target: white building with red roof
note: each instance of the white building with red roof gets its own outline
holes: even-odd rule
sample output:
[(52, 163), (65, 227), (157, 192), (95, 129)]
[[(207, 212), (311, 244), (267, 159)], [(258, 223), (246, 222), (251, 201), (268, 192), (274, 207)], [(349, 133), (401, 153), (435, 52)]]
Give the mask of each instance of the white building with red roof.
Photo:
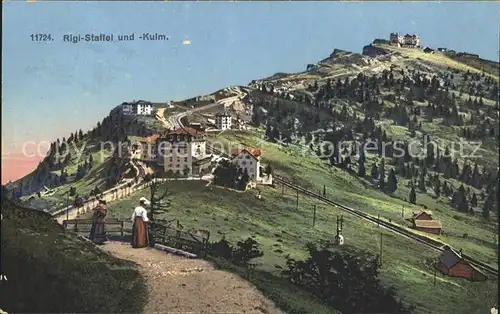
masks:
[(250, 180), (257, 181), (261, 180), (260, 169), (260, 161), (262, 153), (260, 149), (245, 148), (243, 149), (236, 149), (231, 152), (231, 157), (232, 157), (231, 161), (244, 171), (246, 169), (249, 176)]
[(206, 164), (204, 161), (212, 159), (206, 153), (206, 142), (204, 130), (200, 128), (188, 127), (176, 128), (178, 129), (169, 130), (162, 136), (157, 139), (157, 144), (158, 164), (163, 167), (165, 172), (171, 171), (174, 173), (183, 174), (187, 173), (188, 177), (199, 173), (201, 166)]

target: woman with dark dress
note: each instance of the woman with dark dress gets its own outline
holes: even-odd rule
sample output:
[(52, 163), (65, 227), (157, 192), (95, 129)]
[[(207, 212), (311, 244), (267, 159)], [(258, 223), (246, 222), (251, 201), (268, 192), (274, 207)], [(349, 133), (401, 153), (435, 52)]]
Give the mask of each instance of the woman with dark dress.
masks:
[(98, 206), (94, 209), (94, 213), (92, 219), (92, 227), (90, 233), (89, 238), (93, 243), (98, 244), (103, 244), (107, 239), (105, 228), (105, 219), (107, 215), (108, 211), (105, 200), (99, 200)]
[(147, 224), (149, 220), (147, 216), (147, 212), (145, 206), (149, 203), (146, 198), (142, 197), (139, 202), (140, 204), (135, 208), (131, 218), (133, 223), (131, 244), (133, 248), (141, 248), (149, 246), (148, 228)]

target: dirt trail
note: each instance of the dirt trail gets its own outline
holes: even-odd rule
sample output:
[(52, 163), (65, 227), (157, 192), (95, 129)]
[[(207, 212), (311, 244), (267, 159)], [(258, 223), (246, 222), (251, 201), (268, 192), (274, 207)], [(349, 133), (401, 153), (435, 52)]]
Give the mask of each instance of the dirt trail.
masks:
[(170, 312), (185, 313), (282, 313), (271, 301), (267, 299), (253, 286), (241, 278), (228, 272), (217, 270), (209, 262), (198, 259), (188, 259), (147, 248), (139, 249), (132, 249), (128, 243), (114, 242), (108, 242), (102, 248), (118, 258), (130, 260), (140, 265), (139, 269), (145, 278), (149, 293), (149, 297), (144, 310), (145, 313), (166, 313)]

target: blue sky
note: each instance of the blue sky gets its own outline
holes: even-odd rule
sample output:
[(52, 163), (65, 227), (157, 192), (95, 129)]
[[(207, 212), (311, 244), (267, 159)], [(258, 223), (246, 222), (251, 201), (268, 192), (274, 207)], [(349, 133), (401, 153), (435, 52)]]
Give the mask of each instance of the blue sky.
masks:
[[(419, 33), (423, 45), (451, 47), (457, 50), (477, 53), (488, 59), (498, 60), (499, 24), (498, 20), (500, 4), (492, 2), (471, 3), (389, 2), (366, 3), (314, 2), (199, 2), (195, 3), (169, 2), (42, 2), (29, 3), (5, 1), (3, 5), (3, 52), (2, 151), (20, 151), (23, 141), (51, 141), (79, 128), (87, 129), (108, 114), (110, 109), (124, 101), (142, 99), (156, 101), (177, 100), (211, 92), (229, 85), (246, 84), (252, 80), (281, 72), (303, 71), (307, 63), (314, 63), (329, 55), (334, 48), (361, 52), (362, 47), (376, 38), (387, 38), (390, 32)], [(103, 43), (64, 43), (61, 38), (66, 34), (106, 33), (121, 34), (135, 33), (135, 37), (144, 32), (155, 32), (168, 34), (170, 41), (143, 41)], [(31, 42), (31, 33), (50, 33), (54, 38), (54, 42), (44, 43)], [(191, 45), (182, 45), (182, 40), (191, 40)]]

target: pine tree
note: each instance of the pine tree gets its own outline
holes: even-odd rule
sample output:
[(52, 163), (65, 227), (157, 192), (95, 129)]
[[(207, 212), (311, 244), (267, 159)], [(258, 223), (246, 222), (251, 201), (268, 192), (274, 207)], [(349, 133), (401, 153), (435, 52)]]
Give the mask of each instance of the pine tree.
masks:
[(421, 171), (419, 177), (419, 182), (418, 186), (420, 191), (423, 193), (427, 192), (426, 191), (425, 179), (425, 175), (423, 171)]
[(152, 247), (156, 243), (160, 236), (159, 232), (162, 230), (160, 225), (162, 222), (166, 222), (165, 219), (160, 219), (159, 216), (167, 212), (171, 204), (171, 200), (167, 198), (170, 194), (167, 187), (161, 194), (160, 191), (160, 184), (154, 181), (152, 181), (150, 189), (150, 209), (148, 214), (150, 222), (149, 227), (150, 225), (150, 244)]
[(382, 191), (386, 190), (385, 189), (385, 161), (386, 160), (382, 159), (379, 170), (379, 186)]
[(478, 203), (477, 197), (475, 193), (473, 193), (472, 196), (471, 201), (471, 205), (474, 207), (478, 206), (477, 205), (477, 201)]
[(245, 190), (250, 180), (248, 173), (247, 168), (245, 168), (241, 177), (238, 183), (238, 188), (241, 190)]
[[(439, 197), (441, 193), (441, 186), (439, 178), (437, 178), (434, 184), (434, 192), (437, 198), (438, 197)], [(444, 187), (443, 188), (444, 190)]]
[(378, 177), (378, 171), (377, 164), (375, 163), (372, 164), (371, 175), (372, 179), (377, 179)]
[(409, 195), (409, 202), (412, 204), (416, 204), (416, 194), (415, 189), (412, 183)]
[(364, 166), (364, 161), (360, 158), (358, 162), (359, 162), (358, 169), (358, 176), (363, 178), (364, 176), (365, 178), (366, 173), (365, 164)]
[(489, 219), (490, 217), (490, 208), (492, 204), (492, 201), (490, 197), (488, 196), (483, 205), (482, 212), (482, 214), (485, 219)]
[(396, 191), (397, 189), (397, 180), (395, 172), (393, 169), (391, 169), (388, 176), (387, 187), (387, 191), (390, 193), (392, 193)]
[(268, 163), (265, 169), (265, 174), (270, 175), (274, 174), (273, 173), (273, 169), (270, 163)]

